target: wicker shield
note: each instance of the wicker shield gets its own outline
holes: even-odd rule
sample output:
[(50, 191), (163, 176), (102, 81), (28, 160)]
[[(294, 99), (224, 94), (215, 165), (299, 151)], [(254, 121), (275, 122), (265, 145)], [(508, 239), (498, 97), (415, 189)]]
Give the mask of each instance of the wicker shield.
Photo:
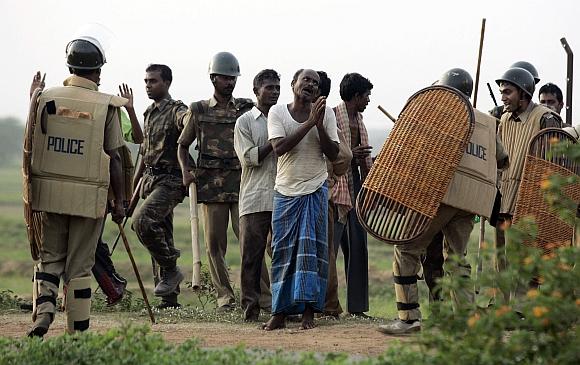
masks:
[(23, 191), (24, 215), (29, 243), (30, 243), (31, 255), (34, 260), (38, 260), (41, 246), (41, 213), (32, 210), (31, 177), (31, 165), (33, 141), (39, 97), (43, 89), (37, 88), (32, 94), (27, 122), (25, 128), (23, 147), (23, 163), (22, 167), (23, 183)]
[[(544, 198), (541, 186), (542, 182), (550, 175), (558, 174), (564, 177), (571, 177), (579, 174), (580, 166), (565, 155), (550, 153), (552, 143), (559, 142), (577, 143), (576, 139), (562, 129), (550, 128), (539, 131), (531, 140), (525, 162), (517, 197), (514, 218), (514, 223), (526, 216), (533, 217), (538, 228), (537, 237), (533, 239), (525, 240), (524, 244), (542, 249), (547, 253), (559, 247), (571, 245), (575, 227), (563, 220), (555, 210), (551, 208)], [(567, 185), (562, 192), (575, 203), (580, 203), (580, 183)]]
[(457, 90), (443, 86), (432, 86), (421, 90), (413, 95), (402, 110), (394, 127), (376, 159), (357, 197), (356, 209), (359, 220), (363, 226), (370, 234), (378, 239), (391, 244), (405, 244), (418, 237), (428, 226), (435, 215), (448, 189), (474, 128), (474, 112), (469, 100)]

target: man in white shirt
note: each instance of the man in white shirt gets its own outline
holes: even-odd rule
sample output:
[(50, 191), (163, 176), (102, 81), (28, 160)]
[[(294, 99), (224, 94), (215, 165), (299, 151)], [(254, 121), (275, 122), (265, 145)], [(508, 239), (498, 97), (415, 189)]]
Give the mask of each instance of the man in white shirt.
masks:
[(261, 277), (268, 276), (267, 269), (264, 264), (264, 255), (271, 229), (274, 187), (276, 175), (276, 158), (271, 143), (268, 139), (267, 118), (270, 108), (277, 103), (280, 92), (280, 77), (276, 71), (267, 69), (259, 72), (255, 77), (253, 83), (253, 90), (257, 98), (257, 105), (237, 119), (234, 131), (234, 147), (242, 168), (239, 198), (239, 224), (241, 255), (241, 302), (245, 321), (257, 321), (260, 313)]
[(272, 317), (263, 327), (266, 331), (284, 327), (286, 315), (302, 314), (302, 329), (314, 328), (314, 312), (323, 312), (328, 272), (327, 219), (328, 209), (328, 199), (326, 158), (333, 160), (337, 158), (339, 139), (337, 133), (337, 123), (332, 109), (326, 106), (326, 98), (320, 97), (313, 103), (319, 87), (319, 76), (316, 71), (305, 69), (296, 72), (291, 83), (294, 98), (292, 103), (272, 106), (268, 115), (268, 135), (278, 159), (272, 219)]

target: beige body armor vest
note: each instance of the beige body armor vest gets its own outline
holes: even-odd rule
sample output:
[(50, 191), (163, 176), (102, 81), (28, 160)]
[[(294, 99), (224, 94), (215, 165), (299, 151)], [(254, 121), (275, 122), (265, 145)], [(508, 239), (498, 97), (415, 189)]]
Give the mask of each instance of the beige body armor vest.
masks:
[(105, 123), (109, 105), (120, 106), (125, 99), (78, 87), (67, 86), (48, 89), (41, 94), (38, 106), (32, 153), (31, 178), (33, 210), (93, 218), (103, 217), (106, 210), (107, 194), (109, 183), (109, 157), (103, 149)]
[(514, 213), (518, 189), (520, 184), (525, 160), (531, 138), (541, 129), (540, 121), (544, 114), (553, 111), (541, 105), (537, 105), (531, 110), (530, 114), (525, 122), (519, 122), (508, 120), (511, 113), (504, 113), (501, 119), (500, 130), (500, 138), (510, 159), (510, 164), (508, 168), (501, 173), (500, 188), (502, 199), (500, 213), (513, 215)]
[(474, 109), (475, 117), (475, 123), (474, 130), (463, 156), (442, 203), (472, 213), (489, 218), (491, 214), (496, 193), (497, 166), (496, 155), (496, 119)]

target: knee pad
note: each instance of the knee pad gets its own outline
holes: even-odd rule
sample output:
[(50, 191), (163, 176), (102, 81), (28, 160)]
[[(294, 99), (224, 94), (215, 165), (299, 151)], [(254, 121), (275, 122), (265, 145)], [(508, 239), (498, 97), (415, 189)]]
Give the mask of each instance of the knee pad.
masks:
[(91, 303), (91, 276), (76, 278), (71, 279), (67, 286), (65, 298), (65, 310), (67, 325), (67, 332), (72, 333), (76, 331), (83, 331), (89, 328), (89, 322)]
[(417, 277), (416, 275), (408, 276), (402, 276), (399, 264), (396, 259), (393, 262), (393, 276), (396, 298), (396, 303), (399, 314), (399, 318), (404, 319), (409, 319), (410, 311), (417, 310), (419, 309), (418, 296)]
[(38, 314), (45, 313), (50, 313), (53, 317), (56, 310), (56, 298), (58, 293), (59, 283), (60, 282), (59, 277), (42, 271), (40, 264), (34, 265), (33, 288), (33, 311), (32, 318), (34, 322)]

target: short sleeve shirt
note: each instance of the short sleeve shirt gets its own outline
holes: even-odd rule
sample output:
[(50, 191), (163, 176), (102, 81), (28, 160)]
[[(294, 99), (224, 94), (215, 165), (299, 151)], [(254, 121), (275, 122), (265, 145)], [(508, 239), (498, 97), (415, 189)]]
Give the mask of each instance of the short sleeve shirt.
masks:
[[(288, 196), (297, 196), (306, 195), (314, 192), (323, 185), (328, 176), (325, 156), (322, 151), (319, 135), (316, 127), (312, 127), (299, 143), (291, 150), (278, 158), (275, 190), (281, 194)], [(269, 112), (268, 119), (268, 134), (270, 140), (287, 137), (295, 133), (302, 124), (296, 121), (291, 115), (286, 104), (280, 104), (272, 107)], [(332, 141), (339, 143), (337, 131), (337, 124), (334, 112), (330, 107), (326, 107), (323, 125), (326, 132)]]

